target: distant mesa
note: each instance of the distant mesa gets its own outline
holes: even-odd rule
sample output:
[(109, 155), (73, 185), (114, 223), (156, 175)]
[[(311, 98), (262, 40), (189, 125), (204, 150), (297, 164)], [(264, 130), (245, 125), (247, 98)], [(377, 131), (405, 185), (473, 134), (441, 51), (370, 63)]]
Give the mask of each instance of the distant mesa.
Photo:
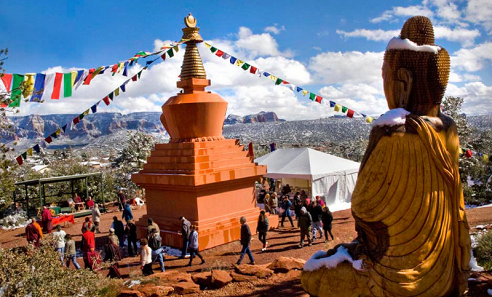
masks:
[(269, 112), (261, 111), (260, 113), (243, 116), (235, 115), (231, 114), (226, 118), (224, 123), (225, 125), (229, 125), (245, 123), (269, 122), (283, 122), (286, 120), (282, 119), (279, 119), (275, 112)]

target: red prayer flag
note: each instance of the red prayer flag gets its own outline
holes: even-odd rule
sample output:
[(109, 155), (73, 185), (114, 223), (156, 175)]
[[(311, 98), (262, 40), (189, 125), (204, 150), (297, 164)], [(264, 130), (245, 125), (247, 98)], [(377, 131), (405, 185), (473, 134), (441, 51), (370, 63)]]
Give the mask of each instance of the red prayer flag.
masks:
[(253, 66), (251, 66), (250, 69), (250, 73), (255, 74), (257, 70), (257, 68)]
[(112, 73), (116, 73), (116, 72), (118, 68), (118, 64), (114, 64), (112, 68), (112, 72), (111, 70)]
[(161, 56), (161, 57), (164, 61), (166, 58), (166, 53), (163, 53)]
[(95, 71), (94, 67), (93, 69), (90, 69), (88, 74), (84, 82), (84, 85), (89, 85), (91, 81), (92, 77), (92, 75)]
[(321, 96), (317, 95), (316, 94), (315, 100), (316, 102), (321, 103), (321, 102), (323, 98)]
[(59, 99), (60, 95), (60, 91), (63, 75), (63, 73), (56, 73), (55, 77), (53, 90), (52, 94), (51, 99)]
[(348, 109), (347, 113), (347, 117), (352, 118), (353, 118), (354, 112), (353, 110), (349, 109)]
[(468, 149), (466, 152), (466, 157), (472, 157), (472, 151)]
[(11, 85), (13, 74), (4, 74), (1, 78), (4, 85), (8, 93), (9, 92), (10, 92)]
[(223, 51), (219, 50), (217, 50), (215, 54), (216, 56), (221, 57), (223, 57), (221, 56), (225, 53)]
[(53, 137), (49, 136), (45, 138), (45, 140), (47, 143), (51, 143), (52, 142), (52, 138)]
[(77, 115), (77, 117), (73, 119), (73, 124), (75, 125), (79, 123), (79, 118)]
[(137, 81), (137, 74), (136, 74), (132, 77), (132, 81)]
[(107, 96), (103, 98), (103, 100), (107, 106), (110, 104), (110, 101), (108, 96)]
[(23, 164), (23, 160), (22, 156), (18, 156), (16, 159), (16, 160), (20, 166), (21, 165)]

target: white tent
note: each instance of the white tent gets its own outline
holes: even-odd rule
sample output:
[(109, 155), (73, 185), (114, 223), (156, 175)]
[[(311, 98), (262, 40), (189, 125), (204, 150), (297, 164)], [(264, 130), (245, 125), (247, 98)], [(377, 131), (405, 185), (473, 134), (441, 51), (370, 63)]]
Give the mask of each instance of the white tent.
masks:
[(293, 148), (291, 149), (280, 149), (258, 158), (255, 160), (259, 165), (267, 165), (267, 172), (266, 177), (276, 179), (282, 179), (282, 184), (288, 184), (292, 187), (298, 187), (310, 190), (312, 198), (319, 195), (332, 210), (336, 210), (349, 208), (352, 194), (357, 178), (360, 163), (337, 157), (308, 148)]

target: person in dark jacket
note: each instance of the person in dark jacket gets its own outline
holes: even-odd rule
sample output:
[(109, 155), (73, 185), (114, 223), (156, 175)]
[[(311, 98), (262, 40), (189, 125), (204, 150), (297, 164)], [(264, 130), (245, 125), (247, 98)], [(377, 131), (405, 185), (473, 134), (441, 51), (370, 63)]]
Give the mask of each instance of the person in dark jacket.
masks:
[(202, 256), (199, 252), (198, 234), (196, 225), (192, 225), (190, 229), (189, 247), (190, 251), (190, 261), (188, 265), (186, 266), (191, 266), (195, 255), (199, 257), (201, 260), (201, 264), (202, 264), (206, 263)]
[(182, 255), (178, 258), (183, 259), (184, 259), (186, 255), (188, 247), (189, 241), (190, 231), (191, 223), (183, 216), (181, 216), (180, 219), (182, 223), (182, 226), (181, 231), (183, 243), (182, 248)]
[(281, 206), (281, 207), (283, 210), (281, 222), (281, 227), (283, 227), (283, 224), (286, 216), (288, 217), (292, 227), (294, 227), (293, 221), (291, 217), (290, 208), (292, 205), (292, 204), (289, 199), (288, 196), (284, 196), (283, 199)]
[(120, 211), (124, 209), (123, 208), (126, 203), (126, 198), (124, 194), (122, 189), (120, 189), (118, 194), (119, 208)]
[(123, 208), (122, 219), (123, 219), (127, 222), (133, 219), (133, 215), (130, 206), (130, 204), (125, 204)]
[(299, 223), (300, 227), (300, 237), (301, 235), (299, 247), (301, 248), (303, 247), (304, 239), (307, 235), (309, 247), (310, 246), (312, 245), (310, 234), (311, 236), (311, 230), (312, 220), (311, 216), (304, 206), (301, 209), (301, 215)]
[(120, 271), (119, 271), (117, 262), (122, 259), (118, 246), (113, 243), (109, 242), (104, 246), (104, 248), (105, 256), (103, 260), (103, 262), (105, 262), (109, 261), (110, 262), (109, 273), (108, 271), (107, 277), (114, 278), (121, 278), (121, 276)]
[(302, 202), (299, 198), (294, 205), (294, 209), (296, 217), (297, 222), (297, 226), (299, 229), (299, 221), (301, 214), (301, 209), (303, 206)]
[(308, 209), (309, 212), (312, 218), (312, 229), (313, 235), (312, 237), (314, 242), (316, 239), (317, 232), (319, 229), (320, 236), (319, 234), (320, 240), (323, 236), (323, 230), (321, 224), (321, 220), (323, 212), (322, 206), (318, 204), (316, 200), (313, 200), (310, 205)]
[(240, 257), (236, 264), (240, 265), (246, 253), (247, 253), (249, 258), (250, 258), (250, 264), (254, 266), (255, 262), (249, 246), (250, 245), (251, 237), (251, 232), (249, 227), (246, 222), (246, 218), (241, 216), (240, 220), (241, 226), (241, 240), (240, 240), (242, 247)]
[(332, 230), (332, 226), (333, 216), (331, 212), (328, 207), (329, 206), (325, 206), (325, 207), (323, 210), (322, 218), (323, 228), (325, 236), (325, 242), (327, 242), (328, 237), (327, 233), (329, 233), (333, 241), (334, 239), (334, 237), (331, 231)]
[[(130, 257), (131, 257), (137, 254), (137, 228), (133, 220), (129, 220), (125, 228), (125, 234), (127, 234), (128, 242), (128, 252)], [(133, 245), (133, 250), (132, 247), (132, 243)]]
[(115, 235), (117, 236), (119, 240), (119, 244), (120, 248), (124, 248), (125, 232), (123, 222), (119, 220), (118, 219), (115, 215), (113, 218), (113, 222), (111, 228), (115, 229), (114, 230)]
[(152, 263), (156, 261), (157, 260), (159, 260), (160, 268), (161, 268), (161, 272), (165, 272), (164, 261), (162, 246), (162, 239), (160, 235), (161, 234), (158, 234), (156, 229), (152, 229), (150, 234), (148, 238), (148, 246), (151, 248), (152, 252)]
[(262, 251), (266, 251), (267, 245), (266, 237), (268, 230), (269, 226), (269, 222), (264, 210), (261, 210), (258, 220), (257, 228), (256, 230), (258, 234), (259, 239), (263, 244), (263, 246)]

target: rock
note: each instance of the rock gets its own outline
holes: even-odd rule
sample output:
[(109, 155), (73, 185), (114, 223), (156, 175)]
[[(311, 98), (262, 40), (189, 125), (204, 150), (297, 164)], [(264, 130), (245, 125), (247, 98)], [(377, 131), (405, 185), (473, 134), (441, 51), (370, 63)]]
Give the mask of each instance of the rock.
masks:
[(144, 296), (141, 292), (133, 290), (123, 290), (116, 296), (121, 297), (144, 297)]
[(192, 276), (188, 273), (181, 272), (175, 271), (165, 271), (167, 272), (156, 273), (152, 275), (149, 276), (153, 278), (157, 277), (159, 280), (159, 285), (163, 285), (167, 286), (182, 282), (188, 282), (193, 283)]
[(212, 270), (211, 275), (211, 282), (212, 288), (218, 289), (223, 287), (230, 283), (233, 280), (229, 273), (223, 270)]
[(273, 274), (273, 270), (267, 268), (259, 265), (252, 265), (243, 264), (239, 265), (235, 265), (235, 271), (240, 274), (247, 275), (253, 275), (259, 278), (265, 278), (272, 275)]
[(240, 274), (233, 272), (231, 272), (231, 276), (235, 282), (252, 282), (258, 279), (256, 276), (252, 276)]
[(200, 286), (192, 282), (181, 282), (172, 285), (175, 291), (175, 293), (183, 295), (186, 294), (191, 294), (200, 292)]
[(141, 287), (140, 286), (139, 291), (143, 293), (147, 297), (153, 297), (166, 296), (171, 294), (174, 290), (174, 288), (170, 286), (155, 286), (149, 285), (151, 286), (146, 285), (148, 286)]
[(210, 288), (211, 287), (211, 283), (212, 273), (210, 272), (200, 272), (202, 273), (198, 273), (191, 275), (193, 282), (201, 286), (202, 287), (206, 287)]
[(271, 264), (266, 267), (273, 270), (277, 273), (280, 272), (285, 273), (291, 270), (297, 269), (298, 270), (302, 270), (306, 261), (301, 259), (298, 259), (290, 257), (280, 257), (276, 259), (275, 259)]

